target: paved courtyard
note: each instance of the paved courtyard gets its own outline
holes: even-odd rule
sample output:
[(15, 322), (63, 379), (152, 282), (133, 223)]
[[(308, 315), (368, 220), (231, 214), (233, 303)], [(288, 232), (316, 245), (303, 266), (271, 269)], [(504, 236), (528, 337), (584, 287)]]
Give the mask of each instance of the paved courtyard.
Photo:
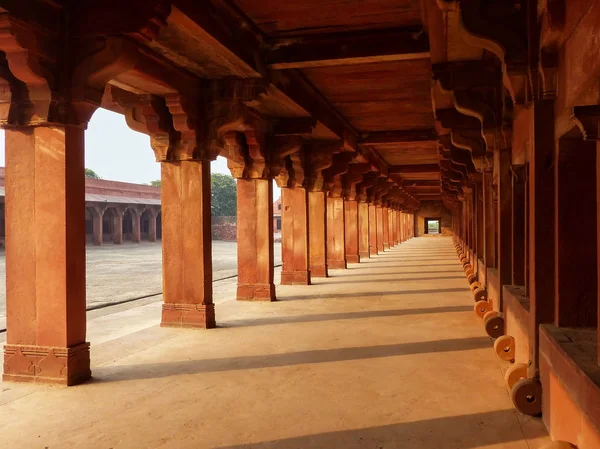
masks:
[[(87, 246), (87, 308), (103, 304), (118, 302), (133, 298), (161, 293), (162, 275), (161, 243), (143, 242), (139, 244), (126, 243), (122, 245), (114, 245), (108, 244), (101, 247)], [(215, 281), (237, 275), (237, 247), (236, 242), (213, 241), (213, 277)], [(5, 308), (6, 304), (5, 275), (5, 255), (3, 251), (0, 255), (0, 329), (5, 328)], [(275, 243), (275, 265), (281, 264), (281, 243)]]
[(330, 279), (317, 278), (312, 286), (277, 286), (278, 303), (235, 302), (235, 278), (215, 283), (217, 330), (159, 328), (161, 296), (92, 311), (88, 315), (88, 340), (91, 344), (93, 380), (71, 388), (0, 382), (0, 448), (34, 448), (289, 449), (343, 448), (348, 449), (538, 449), (549, 441), (541, 420), (521, 415), (514, 410), (503, 379), (503, 372), (510, 364), (497, 359), (480, 320), (473, 314), (473, 299), (450, 238), (418, 238), (346, 270), (332, 270)]

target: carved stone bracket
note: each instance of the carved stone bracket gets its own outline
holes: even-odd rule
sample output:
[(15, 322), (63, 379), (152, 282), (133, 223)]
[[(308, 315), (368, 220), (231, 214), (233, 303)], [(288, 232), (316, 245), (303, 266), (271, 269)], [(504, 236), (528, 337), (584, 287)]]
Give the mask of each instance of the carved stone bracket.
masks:
[(600, 140), (600, 105), (592, 105), (588, 106), (578, 106), (574, 107), (572, 115), (572, 120), (579, 128), (583, 136), (584, 140)]
[(356, 185), (362, 181), (365, 173), (369, 171), (370, 167), (369, 164), (351, 164), (346, 174), (342, 176), (342, 194), (345, 199), (350, 200), (357, 200), (357, 192)]
[[(166, 17), (170, 12), (170, 5), (161, 0), (162, 8), (155, 8), (157, 1), (149, 0), (136, 11), (135, 19), (114, 20), (119, 14), (107, 14), (107, 8), (120, 6), (113, 2), (109, 5), (102, 3), (103, 14), (87, 16), (91, 4), (82, 2), (76, 4), (68, 14), (61, 14), (59, 9), (40, 2), (28, 8), (13, 7), (10, 12), (0, 12), (0, 49), (5, 55), (0, 73), (9, 95), (0, 99), (1, 108), (0, 124), (4, 126), (16, 126), (39, 125), (48, 123), (85, 126), (94, 112), (100, 105), (106, 84), (120, 74), (129, 70), (134, 66), (138, 55), (137, 44), (122, 36), (131, 33), (147, 34), (148, 39), (157, 34), (160, 27), (166, 24)], [(92, 20), (97, 31), (109, 28), (114, 32), (95, 33), (77, 28), (81, 20), (88, 22)], [(143, 12), (152, 9), (148, 16)], [(151, 29), (155, 32), (144, 32)]]

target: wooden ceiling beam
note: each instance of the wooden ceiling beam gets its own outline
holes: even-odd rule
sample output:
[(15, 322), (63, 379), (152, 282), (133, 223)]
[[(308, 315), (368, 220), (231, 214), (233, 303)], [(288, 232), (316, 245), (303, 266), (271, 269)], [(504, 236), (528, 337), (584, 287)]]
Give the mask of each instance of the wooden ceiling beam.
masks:
[(399, 130), (393, 131), (383, 131), (379, 132), (363, 133), (360, 137), (359, 143), (367, 145), (386, 144), (418, 142), (423, 143), (428, 143), (437, 144), (437, 136), (435, 130), (432, 128), (430, 129)]
[(412, 188), (412, 187), (419, 188), (427, 187), (427, 188), (431, 187), (435, 187), (439, 188), (441, 184), (442, 183), (438, 180), (432, 180), (434, 181), (426, 180), (406, 180), (402, 183), (403, 187)]
[(271, 50), (266, 56), (267, 64), (273, 69), (279, 70), (284, 69), (326, 67), (363, 64), (377, 62), (426, 59), (430, 58), (428, 37), (422, 28), (413, 27), (372, 32), (334, 34), (326, 35), (313, 35), (275, 40), (271, 42)]
[(396, 165), (388, 167), (388, 172), (391, 176), (391, 174), (400, 174), (398, 175), (407, 174), (430, 173), (440, 173), (440, 168), (438, 164), (419, 164), (417, 165)]

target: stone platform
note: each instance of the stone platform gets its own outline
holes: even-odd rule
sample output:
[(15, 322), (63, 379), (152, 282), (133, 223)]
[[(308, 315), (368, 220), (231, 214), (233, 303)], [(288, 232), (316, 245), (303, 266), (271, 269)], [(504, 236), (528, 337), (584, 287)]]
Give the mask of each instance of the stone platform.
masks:
[(473, 299), (449, 238), (416, 238), (360, 264), (351, 264), (347, 270), (332, 270), (330, 279), (315, 279), (314, 286), (277, 286), (278, 303), (241, 303), (235, 301), (235, 279), (215, 283), (217, 330), (187, 330), (159, 328), (161, 302), (151, 299), (89, 312), (88, 334), (91, 345), (93, 381), (70, 388), (0, 383), (0, 448), (12, 448), (269, 448), (274, 449), (375, 448), (462, 449), (466, 448), (535, 449), (548, 442), (541, 420), (519, 415), (513, 408), (502, 377), (506, 365), (497, 359), (480, 320), (473, 314)]

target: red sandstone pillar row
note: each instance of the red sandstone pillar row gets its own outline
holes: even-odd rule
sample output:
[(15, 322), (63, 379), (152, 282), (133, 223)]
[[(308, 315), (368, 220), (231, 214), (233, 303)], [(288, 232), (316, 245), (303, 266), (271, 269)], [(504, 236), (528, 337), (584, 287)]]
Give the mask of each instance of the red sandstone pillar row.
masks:
[(391, 236), (392, 246), (395, 246), (394, 247), (398, 244), (397, 237), (397, 227), (396, 216), (396, 212), (395, 210), (391, 210), (391, 215), (390, 213), (391, 219)]
[(383, 213), (383, 209), (379, 204), (376, 208), (376, 225), (377, 231), (376, 235), (377, 253), (380, 253), (384, 251), (384, 228)]
[(398, 240), (400, 244), (403, 243), (403, 213), (402, 211), (398, 211)]
[(84, 144), (84, 131), (81, 127), (61, 126), (6, 129), (6, 288), (7, 336), (4, 348), (4, 367), (3, 380), (54, 383), (72, 386), (91, 377), (89, 345), (86, 341), (85, 223)]
[(391, 245), (395, 247), (398, 243), (398, 236), (396, 232), (396, 211), (392, 209), (390, 209), (390, 233)]
[(286, 285), (300, 284), (307, 285), (311, 283), (309, 267), (309, 236), (308, 213), (308, 195), (305, 188), (298, 187), (293, 188), (282, 188), (281, 192), (282, 206), (282, 259), (283, 265), (281, 275), (281, 284)]
[(377, 208), (374, 204), (369, 204), (369, 253), (370, 257), (378, 254), (377, 243), (377, 234), (378, 230), (377, 223)]
[(402, 229), (403, 237), (402, 241), (404, 242), (409, 239), (408, 234), (408, 225), (407, 227), (408, 215), (405, 213), (403, 213), (402, 216)]
[(554, 166), (547, 163), (555, 157), (555, 143), (554, 126), (554, 100), (542, 100), (534, 103), (533, 110), (533, 142), (528, 149), (528, 188), (528, 240), (529, 272), (530, 326), (529, 330), (530, 342), (530, 363), (528, 372), (531, 379), (539, 374), (539, 325), (553, 322), (555, 309), (555, 220), (554, 214), (555, 206), (555, 189)]
[(344, 200), (340, 197), (327, 197), (327, 260), (328, 268), (337, 269), (343, 269), (347, 268), (346, 263), (345, 238), (345, 223)]
[(382, 209), (383, 227), (383, 246), (384, 250), (389, 249), (390, 247), (389, 223), (389, 210), (387, 207), (383, 207)]
[(93, 244), (96, 246), (101, 246), (103, 242), (103, 211), (95, 208), (92, 214), (93, 234)]
[(130, 209), (131, 213), (132, 225), (132, 231), (131, 238), (133, 243), (141, 243), (141, 215), (140, 211), (136, 210)]
[(369, 222), (369, 207), (368, 203), (364, 202), (358, 202), (358, 228), (359, 250), (359, 259), (369, 258), (369, 239), (370, 235)]
[(212, 299), (212, 253), (210, 161), (182, 161), (178, 162), (162, 162), (161, 168), (162, 247), (163, 265), (163, 303), (161, 326), (172, 327), (214, 328), (216, 324), (214, 306)]
[(157, 215), (156, 211), (155, 211), (151, 209), (148, 211), (149, 213), (148, 238), (149, 243), (150, 242), (156, 242), (156, 228), (157, 230), (156, 223)]
[(274, 257), (272, 208), (273, 204), (272, 179), (242, 179), (237, 180), (237, 235), (238, 257), (238, 277), (237, 300), (272, 301), (276, 300), (274, 281)]
[(123, 244), (123, 217), (124, 211), (115, 208), (112, 210), (113, 216), (113, 244)]
[(345, 241), (346, 261), (349, 263), (360, 263), (359, 248), (359, 234), (358, 211), (358, 202), (355, 200), (346, 200), (344, 204), (345, 218)]
[(497, 226), (498, 270), (498, 276), (500, 284), (500, 295), (498, 307), (503, 311), (503, 290), (502, 286), (511, 284), (512, 278), (512, 179), (511, 167), (512, 159), (512, 153), (510, 149), (499, 149), (494, 155), (496, 159), (495, 164), (498, 169), (498, 199), (497, 210), (498, 222)]
[(309, 231), (309, 268), (311, 277), (328, 277), (327, 252), (327, 230), (326, 193), (319, 191), (312, 191), (308, 193), (309, 215), (308, 221)]

